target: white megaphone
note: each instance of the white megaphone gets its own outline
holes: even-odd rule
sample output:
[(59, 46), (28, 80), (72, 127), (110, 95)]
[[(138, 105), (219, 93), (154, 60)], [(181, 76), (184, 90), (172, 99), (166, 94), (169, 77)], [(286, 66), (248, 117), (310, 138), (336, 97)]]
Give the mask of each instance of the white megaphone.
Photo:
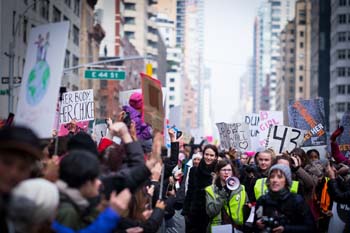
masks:
[(233, 191), (238, 189), (240, 185), (240, 182), (238, 178), (234, 176), (226, 178), (226, 185), (228, 189)]

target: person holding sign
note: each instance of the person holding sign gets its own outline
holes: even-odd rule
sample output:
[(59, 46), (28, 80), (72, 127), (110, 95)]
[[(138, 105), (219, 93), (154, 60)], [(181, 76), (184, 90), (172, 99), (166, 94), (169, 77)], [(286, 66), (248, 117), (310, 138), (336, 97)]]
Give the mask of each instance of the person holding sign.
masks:
[(269, 169), (267, 181), (268, 193), (259, 198), (256, 204), (254, 219), (254, 224), (255, 232), (272, 232), (276, 233), (287, 232), (303, 232), (310, 233), (315, 232), (315, 225), (313, 217), (309, 208), (302, 197), (302, 196), (290, 192), (290, 188), (292, 184), (291, 170), (288, 166), (281, 164), (276, 164)]
[(207, 232), (211, 232), (213, 226), (220, 225), (228, 224), (237, 229), (243, 230), (243, 225), (245, 218), (243, 209), (247, 206), (248, 199), (244, 186), (240, 184), (238, 178), (236, 183), (234, 178), (231, 184), (227, 181), (234, 176), (237, 176), (237, 172), (235, 168), (229, 160), (223, 159), (218, 162), (215, 169), (215, 173), (216, 177), (213, 182), (213, 184), (205, 188), (206, 194), (206, 212), (211, 219), (208, 228)]

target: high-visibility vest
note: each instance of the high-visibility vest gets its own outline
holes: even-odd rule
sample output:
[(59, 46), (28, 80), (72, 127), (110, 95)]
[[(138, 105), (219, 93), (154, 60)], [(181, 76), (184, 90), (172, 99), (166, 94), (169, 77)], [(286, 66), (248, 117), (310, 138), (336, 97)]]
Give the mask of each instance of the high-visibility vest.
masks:
[[(240, 192), (233, 195), (232, 196), (229, 201), (229, 205), (225, 204), (224, 207), (226, 212), (231, 218), (235, 224), (239, 225), (243, 225), (243, 209), (245, 202), (246, 204), (247, 196), (245, 190), (245, 186), (241, 185), (242, 189)], [(210, 226), (210, 231), (212, 227), (212, 226), (221, 225), (222, 221), (221, 210), (220, 213), (214, 217), (211, 221)], [(205, 190), (212, 198), (216, 199), (219, 195), (214, 192), (214, 185), (210, 185), (205, 188)]]
[[(259, 178), (261, 179), (257, 179), (255, 184), (254, 187), (254, 192), (256, 200), (258, 200), (260, 197), (268, 192), (268, 188), (266, 184), (266, 182), (267, 178)], [(297, 194), (299, 185), (299, 183), (300, 182), (292, 180), (292, 185), (289, 192)]]

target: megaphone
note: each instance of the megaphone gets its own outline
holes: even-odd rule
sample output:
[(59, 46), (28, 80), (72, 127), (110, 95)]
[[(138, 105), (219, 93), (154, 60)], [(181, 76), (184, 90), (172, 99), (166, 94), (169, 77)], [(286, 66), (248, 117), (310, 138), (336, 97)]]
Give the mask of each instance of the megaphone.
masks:
[(226, 185), (229, 190), (233, 191), (238, 189), (240, 185), (240, 182), (238, 178), (234, 176), (226, 178)]

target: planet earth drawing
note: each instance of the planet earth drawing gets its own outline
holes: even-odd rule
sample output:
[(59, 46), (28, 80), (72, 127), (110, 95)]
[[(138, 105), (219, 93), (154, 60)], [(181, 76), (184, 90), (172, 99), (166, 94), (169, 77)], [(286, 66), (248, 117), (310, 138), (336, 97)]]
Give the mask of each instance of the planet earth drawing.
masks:
[(45, 95), (46, 94), (50, 78), (50, 68), (47, 62), (43, 60), (37, 62), (30, 72), (28, 80), (27, 87), (26, 97), (28, 104), (32, 105), (33, 106), (37, 105), (42, 100)]

